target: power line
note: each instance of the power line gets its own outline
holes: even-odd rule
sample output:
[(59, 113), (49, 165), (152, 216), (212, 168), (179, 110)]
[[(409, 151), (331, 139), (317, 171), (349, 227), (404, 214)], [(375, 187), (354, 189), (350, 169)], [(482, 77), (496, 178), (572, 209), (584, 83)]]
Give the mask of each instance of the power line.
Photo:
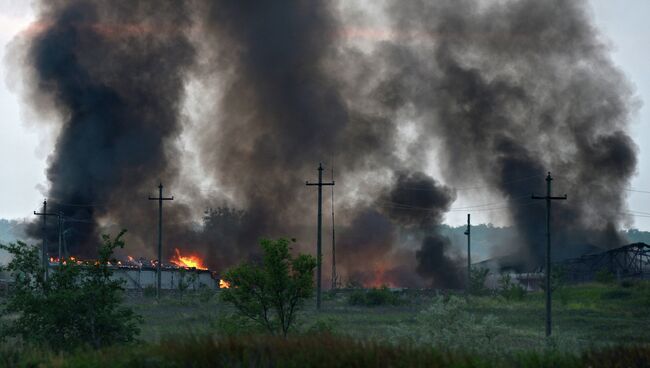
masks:
[[(488, 208), (484, 208), (472, 209), (473, 207), (452, 208), (444, 212), (464, 212), (470, 209), (474, 212), (491, 211), (497, 210), (508, 209), (515, 207), (522, 207), (531, 205), (538, 204), (538, 202), (528, 202), (526, 203), (514, 204), (507, 206)], [(432, 208), (418, 207), (394, 202), (386, 201), (380, 201), (380, 203), (385, 203), (380, 207), (385, 207), (398, 209), (403, 210), (422, 211), (426, 212), (433, 211), (440, 211)], [(502, 202), (498, 204), (506, 204), (509, 202)]]
[[(479, 186), (457, 187), (450, 187), (457, 191), (478, 189), (489, 188), (493, 188), (497, 189), (500, 187), (496, 185), (483, 185)], [(511, 180), (501, 183), (501, 185), (530, 180), (537, 178), (544, 177), (543, 175), (535, 175), (533, 176), (525, 177)], [(436, 189), (420, 187), (399, 187), (398, 190), (403, 190), (424, 191), (435, 191)]]

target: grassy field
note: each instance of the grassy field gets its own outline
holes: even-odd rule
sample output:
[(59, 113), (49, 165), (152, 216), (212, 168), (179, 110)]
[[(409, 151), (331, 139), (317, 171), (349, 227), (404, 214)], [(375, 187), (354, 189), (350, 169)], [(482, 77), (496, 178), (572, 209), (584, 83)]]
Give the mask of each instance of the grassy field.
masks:
[[(591, 284), (576, 286), (566, 286), (554, 293), (553, 314), (554, 335), (561, 348), (568, 351), (578, 351), (591, 347), (599, 347), (615, 344), (650, 343), (650, 282), (641, 282), (623, 286), (616, 284)], [(348, 305), (350, 290), (325, 294), (322, 310), (317, 312), (312, 301), (308, 303), (300, 317), (300, 325), (297, 332), (314, 331), (324, 331), (359, 339), (375, 339), (384, 340), (390, 337), (400, 338), (399, 330), (407, 331), (422, 323), (421, 316), (431, 304), (444, 303), (444, 298), (436, 298), (433, 292), (404, 291), (400, 293), (398, 305), (368, 307)], [(237, 331), (237, 327), (232, 320), (230, 307), (221, 303), (216, 295), (207, 300), (191, 295), (186, 295), (182, 298), (167, 296), (159, 302), (144, 297), (131, 299), (127, 302), (145, 319), (141, 334), (143, 341), (154, 342), (173, 334), (230, 334)], [(491, 323), (495, 335), (494, 345), (515, 349), (541, 348), (546, 346), (544, 335), (544, 301), (542, 293), (531, 293), (519, 300), (509, 300), (499, 296), (460, 297), (461, 301), (455, 307), (465, 312), (462, 316), (438, 315), (441, 319), (470, 317), (479, 321), (490, 315), (497, 319)], [(461, 330), (457, 339), (465, 340)]]
[[(126, 303), (144, 318), (140, 345), (114, 348), (66, 356), (25, 350), (21, 353), (0, 349), (0, 366), (3, 358), (9, 365), (32, 366), (28, 362), (39, 362), (45, 366), (233, 366), (329, 366), (323, 362), (338, 362), (340, 366), (532, 366), (614, 366), (615, 361), (623, 362), (623, 366), (645, 366), (650, 356), (650, 282), (618, 284), (592, 284), (564, 287), (554, 293), (554, 337), (549, 340), (544, 338), (544, 301), (542, 293), (530, 293), (516, 300), (495, 296), (469, 297), (448, 295), (436, 296), (434, 292), (404, 291), (399, 293), (395, 304), (370, 307), (349, 304), (351, 295), (360, 291), (343, 291), (325, 294), (322, 311), (316, 312), (313, 301), (307, 304), (290, 339), (271, 338), (235, 316), (231, 307), (219, 301), (218, 292), (211, 295), (186, 293), (183, 297), (168, 295), (157, 301), (143, 296), (127, 298)], [(190, 360), (194, 355), (196, 364), (188, 365), (179, 356)]]

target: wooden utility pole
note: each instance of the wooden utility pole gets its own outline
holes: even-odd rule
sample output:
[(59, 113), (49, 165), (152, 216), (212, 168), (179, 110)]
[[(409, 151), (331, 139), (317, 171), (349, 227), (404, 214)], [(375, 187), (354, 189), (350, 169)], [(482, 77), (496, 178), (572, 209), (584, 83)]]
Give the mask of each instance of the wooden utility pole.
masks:
[(168, 200), (174, 200), (173, 196), (168, 198), (163, 197), (163, 186), (161, 182), (158, 187), (159, 189), (159, 194), (157, 198), (151, 196), (147, 199), (152, 200), (156, 200), (159, 202), (158, 225), (158, 257), (156, 270), (157, 276), (156, 299), (160, 299), (161, 282), (161, 275), (162, 253), (162, 205), (163, 201)]
[(47, 281), (48, 275), (49, 265), (47, 247), (47, 214), (46, 216), (47, 210), (47, 200), (44, 200), (43, 205), (43, 209), (42, 213), (38, 213), (34, 210), (34, 214), (43, 217), (43, 241), (41, 253), (42, 260), (42, 264), (44, 268), (44, 277)]
[(47, 279), (49, 275), (49, 263), (47, 251), (47, 241), (46, 220), (47, 216), (54, 216), (58, 217), (58, 236), (59, 242), (58, 246), (59, 250), (58, 254), (59, 256), (59, 264), (62, 264), (61, 252), (62, 242), (62, 224), (63, 214), (60, 210), (58, 213), (47, 213), (47, 203), (48, 202), (44, 201), (43, 212), (39, 213), (35, 211), (33, 213), (38, 216), (43, 216), (43, 248), (42, 252), (43, 262), (45, 268), (44, 273), (45, 279)]
[(59, 210), (58, 217), (58, 253), (59, 265), (61, 265), (63, 261), (62, 247), (63, 245), (63, 212)]
[(546, 200), (546, 235), (547, 239), (546, 250), (546, 267), (545, 284), (546, 288), (545, 292), (546, 300), (546, 336), (550, 337), (552, 332), (551, 315), (551, 232), (550, 228), (551, 224), (551, 200), (567, 200), (567, 195), (560, 197), (553, 197), (552, 194), (551, 182), (553, 180), (549, 171), (546, 178), (547, 186), (547, 192), (546, 196), (538, 196), (532, 195), (531, 199), (541, 199)]
[[(334, 201), (334, 187), (332, 184), (331, 188), (331, 205), (332, 239), (332, 284), (331, 288), (333, 290), (337, 288), (337, 283), (336, 260), (336, 247), (335, 236)], [(332, 167), (331, 174), (332, 183), (334, 182), (334, 171)]]
[(323, 170), (322, 164), (319, 163), (318, 172), (318, 183), (311, 183), (307, 181), (306, 184), (308, 186), (318, 186), (318, 202), (317, 225), (317, 296), (316, 301), (317, 309), (320, 310), (321, 306), (321, 288), (322, 266), (322, 196), (322, 186), (333, 186), (334, 182), (327, 183), (323, 183), (322, 178), (323, 174)]
[(471, 233), (470, 226), (471, 228), (470, 219), (470, 214), (468, 214), (467, 217), (467, 228), (465, 232), (464, 233), (467, 237), (467, 270), (466, 291), (468, 295), (470, 293), (471, 271)]

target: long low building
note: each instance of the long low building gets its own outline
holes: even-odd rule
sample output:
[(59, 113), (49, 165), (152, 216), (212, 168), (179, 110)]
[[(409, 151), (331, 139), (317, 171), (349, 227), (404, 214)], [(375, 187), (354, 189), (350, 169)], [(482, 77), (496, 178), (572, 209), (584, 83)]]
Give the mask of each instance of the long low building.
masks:
[[(189, 290), (197, 290), (206, 288), (211, 289), (219, 289), (219, 280), (211, 271), (207, 270), (172, 268), (163, 268), (161, 271), (161, 289), (180, 289), (182, 285)], [(125, 289), (143, 289), (147, 287), (155, 287), (157, 282), (156, 269), (152, 267), (133, 268), (129, 267), (116, 267), (113, 271), (113, 279), (123, 280)]]

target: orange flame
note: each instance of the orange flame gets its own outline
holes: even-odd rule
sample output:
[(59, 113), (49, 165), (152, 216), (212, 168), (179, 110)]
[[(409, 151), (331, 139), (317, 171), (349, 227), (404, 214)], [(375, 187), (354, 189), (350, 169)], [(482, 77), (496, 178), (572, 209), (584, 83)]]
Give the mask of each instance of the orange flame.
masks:
[(222, 279), (220, 279), (219, 282), (219, 288), (224, 289), (230, 288), (230, 283)]
[(169, 261), (172, 263), (180, 267), (189, 268), (195, 268), (201, 270), (207, 270), (208, 268), (204, 266), (203, 260), (199, 256), (195, 255), (189, 255), (185, 256), (181, 255), (179, 250), (175, 247), (175, 256)]

